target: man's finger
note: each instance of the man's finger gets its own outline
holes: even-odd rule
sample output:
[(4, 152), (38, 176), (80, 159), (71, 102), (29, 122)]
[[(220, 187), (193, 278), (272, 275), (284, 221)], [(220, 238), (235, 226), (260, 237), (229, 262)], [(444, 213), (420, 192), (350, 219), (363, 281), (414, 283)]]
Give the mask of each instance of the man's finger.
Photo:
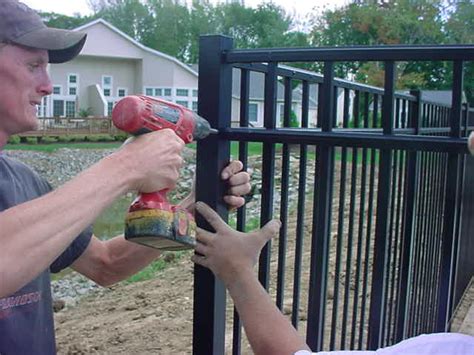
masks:
[(196, 252), (204, 256), (205, 255), (207, 255), (208, 251), (208, 247), (206, 245), (199, 242), (197, 242), (194, 249), (195, 251)]
[(273, 219), (267, 223), (261, 228), (259, 232), (256, 232), (261, 236), (265, 243), (272, 238), (277, 235), (281, 227), (281, 223), (278, 219)]
[(250, 193), (251, 191), (251, 187), (250, 183), (246, 183), (244, 184), (230, 187), (227, 192), (229, 195), (240, 196), (246, 195)]
[(240, 171), (238, 172), (237, 172), (228, 179), (228, 184), (231, 186), (235, 186), (242, 185), (246, 184), (250, 182), (250, 174), (244, 171)]
[(193, 255), (191, 258), (191, 260), (195, 263), (204, 267), (209, 268), (208, 265), (208, 259), (207, 261), (206, 257), (198, 255)]
[(196, 240), (201, 243), (207, 245), (212, 242), (212, 241), (215, 237), (213, 233), (210, 232), (199, 227), (197, 227), (196, 230)]
[(231, 210), (239, 208), (245, 204), (245, 198), (232, 195), (227, 195), (223, 197), (224, 202), (228, 205)]
[(215, 232), (230, 228), (227, 225), (216, 212), (203, 202), (198, 201), (200, 202), (196, 202), (196, 207), (195, 205), (196, 211), (217, 231)]
[(243, 169), (243, 163), (238, 160), (234, 160), (236, 161), (232, 161), (222, 170), (221, 174), (221, 178), (225, 180), (229, 179), (231, 177), (235, 174), (239, 172)]

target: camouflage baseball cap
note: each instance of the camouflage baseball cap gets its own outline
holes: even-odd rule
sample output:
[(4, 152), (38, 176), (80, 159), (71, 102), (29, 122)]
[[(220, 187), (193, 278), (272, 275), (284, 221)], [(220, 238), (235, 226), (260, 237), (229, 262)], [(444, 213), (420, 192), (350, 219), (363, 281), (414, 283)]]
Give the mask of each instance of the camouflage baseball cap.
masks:
[(81, 50), (86, 40), (86, 34), (77, 31), (65, 30), (47, 27), (36, 12), (24, 4), (16, 0), (0, 0), (0, 42), (16, 44), (32, 48), (48, 50), (50, 63), (62, 63), (70, 60), (77, 56)]

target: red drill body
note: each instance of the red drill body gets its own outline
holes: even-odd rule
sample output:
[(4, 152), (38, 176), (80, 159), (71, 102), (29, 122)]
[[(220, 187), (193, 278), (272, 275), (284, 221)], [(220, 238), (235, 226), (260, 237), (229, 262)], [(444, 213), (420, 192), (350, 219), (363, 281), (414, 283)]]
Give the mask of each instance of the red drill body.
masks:
[[(194, 236), (195, 224), (193, 216), (186, 211), (169, 203), (166, 196), (167, 190), (140, 194), (130, 207), (126, 220), (125, 233), (125, 239), (164, 250), (176, 250), (188, 248), (194, 246), (195, 242)], [(127, 96), (118, 102), (112, 112), (112, 119), (115, 126), (124, 131), (134, 135), (138, 135), (168, 128), (173, 130), (185, 143), (189, 143), (196, 139), (201, 139), (206, 137), (215, 130), (211, 129), (207, 121), (192, 111), (180, 105), (155, 98), (144, 96)]]

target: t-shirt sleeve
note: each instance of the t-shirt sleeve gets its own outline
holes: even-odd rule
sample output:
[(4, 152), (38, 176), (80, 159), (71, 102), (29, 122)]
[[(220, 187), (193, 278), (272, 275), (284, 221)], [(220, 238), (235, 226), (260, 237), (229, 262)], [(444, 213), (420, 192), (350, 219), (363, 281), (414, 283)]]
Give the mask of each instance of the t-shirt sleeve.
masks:
[(89, 244), (92, 236), (92, 226), (90, 226), (85, 230), (83, 231), (63, 253), (51, 264), (50, 269), (51, 273), (57, 273), (66, 268), (70, 266), (85, 250)]

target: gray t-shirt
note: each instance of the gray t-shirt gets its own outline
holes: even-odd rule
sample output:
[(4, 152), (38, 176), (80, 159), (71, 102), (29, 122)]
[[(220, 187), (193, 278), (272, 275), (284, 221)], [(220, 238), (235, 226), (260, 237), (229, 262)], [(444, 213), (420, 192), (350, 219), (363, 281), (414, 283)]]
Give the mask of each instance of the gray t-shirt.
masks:
[[(79, 235), (75, 240), (53, 263), (49, 269), (45, 270), (35, 279), (21, 289), (8, 297), (0, 298), (0, 355), (17, 354), (55, 354), (56, 350), (55, 346), (54, 327), (50, 281), (50, 272), (58, 272), (72, 264), (84, 251), (90, 242), (92, 231), (91, 226)], [(4, 210), (27, 201), (34, 199), (51, 191), (50, 185), (24, 164), (9, 158), (0, 153), (0, 211)], [(0, 225), (0, 234), (2, 230)]]

